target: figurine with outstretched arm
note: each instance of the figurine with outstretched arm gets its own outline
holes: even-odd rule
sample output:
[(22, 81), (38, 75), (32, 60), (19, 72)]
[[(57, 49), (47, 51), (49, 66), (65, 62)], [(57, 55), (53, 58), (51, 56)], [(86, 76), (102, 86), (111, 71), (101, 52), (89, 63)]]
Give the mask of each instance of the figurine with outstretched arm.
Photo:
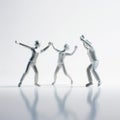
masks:
[(40, 51), (40, 53), (41, 53), (48, 49), (51, 44), (49, 41), (48, 45), (44, 48), (45, 49), (39, 50), (40, 45), (39, 41), (35, 41), (34, 47), (29, 46), (19, 42), (15, 41), (16, 44), (20, 45), (29, 49), (32, 51), (32, 55), (28, 63), (25, 71), (23, 75), (22, 74), (22, 78), (21, 78), (19, 83), (18, 86), (19, 87), (21, 87), (21, 85), (23, 81), (23, 80), (28, 72), (30, 68), (34, 68), (33, 69), (35, 73), (35, 76), (34, 83), (36, 86), (40, 86), (38, 83), (38, 71), (36, 66), (36, 62)]
[(98, 67), (99, 61), (97, 59), (94, 48), (93, 49), (92, 43), (85, 39), (84, 35), (81, 35), (80, 39), (83, 43), (84, 46), (87, 50), (88, 55), (91, 63), (88, 67), (87, 70), (87, 74), (89, 82), (89, 83), (86, 84), (86, 88), (87, 87), (93, 84), (92, 76), (91, 75), (91, 71), (98, 82), (98, 87), (99, 85), (100, 87), (101, 83), (99, 76), (96, 71), (97, 65)]
[(69, 45), (67, 44), (64, 45), (64, 49), (63, 50), (59, 50), (56, 48), (55, 47), (52, 42), (51, 44), (52, 46), (55, 51), (58, 52), (59, 56), (58, 57), (58, 63), (56, 69), (54, 73), (54, 82), (51, 84), (54, 85), (56, 83), (57, 75), (60, 69), (62, 68), (63, 71), (66, 76), (70, 79), (71, 83), (72, 86), (73, 82), (73, 81), (69, 74), (67, 73), (64, 62), (64, 58), (67, 56), (70, 56), (74, 54), (77, 48), (77, 46), (75, 46), (73, 52), (72, 53), (68, 53), (65, 51), (69, 50)]

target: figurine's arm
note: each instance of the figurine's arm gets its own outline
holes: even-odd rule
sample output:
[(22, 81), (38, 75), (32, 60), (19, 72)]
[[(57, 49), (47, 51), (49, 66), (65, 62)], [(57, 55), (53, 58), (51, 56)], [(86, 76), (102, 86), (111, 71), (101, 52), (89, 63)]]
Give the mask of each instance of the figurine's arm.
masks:
[(87, 49), (93, 49), (93, 47), (91, 43), (89, 44), (88, 42), (90, 41), (85, 40), (87, 41), (83, 42), (84, 47)]
[(91, 46), (91, 42), (82, 38), (80, 38), (82, 42), (83, 41), (85, 43), (89, 46)]
[(50, 47), (51, 43), (50, 41), (48, 44), (48, 46), (47, 46), (40, 51), (41, 53), (45, 51)]
[(15, 43), (25, 47), (31, 49), (33, 48), (29, 46), (22, 43), (20, 43), (16, 41), (15, 42)]
[(84, 43), (83, 44), (86, 49), (91, 48), (93, 48), (91, 42), (87, 40), (84, 39), (84, 36), (83, 36), (79, 38), (81, 39), (80, 40)]
[(83, 46), (87, 49), (89, 48), (88, 45), (87, 46), (85, 42), (83, 42)]
[(73, 55), (75, 52), (77, 48), (77, 46), (75, 46), (73, 52), (71, 53), (66, 53), (66, 55)]
[(61, 52), (61, 51), (55, 48), (52, 42), (51, 44), (52, 46), (55, 51), (60, 52)]

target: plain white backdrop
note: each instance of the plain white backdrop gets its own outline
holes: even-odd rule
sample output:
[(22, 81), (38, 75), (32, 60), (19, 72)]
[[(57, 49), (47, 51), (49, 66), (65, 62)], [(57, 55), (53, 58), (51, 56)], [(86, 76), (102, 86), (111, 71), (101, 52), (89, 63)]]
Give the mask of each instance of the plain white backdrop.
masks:
[[(47, 45), (49, 41), (53, 42), (58, 49), (62, 49), (64, 44), (67, 43), (70, 45), (70, 52), (72, 51), (75, 45), (79, 46), (76, 52), (73, 56), (65, 58), (66, 67), (68, 72), (74, 80), (74, 85), (83, 85), (87, 82), (86, 69), (89, 64), (89, 60), (85, 50), (79, 38), (81, 34), (84, 34), (88, 40), (92, 42), (95, 48), (97, 56), (100, 62), (97, 70), (99, 74), (104, 85), (109, 86), (118, 86), (120, 82), (120, 61), (120, 57), (119, 53), (120, 49), (120, 13), (119, 15), (120, 7), (119, 8), (120, 3), (119, 0), (56, 0), (0, 0), (0, 86), (9, 85), (7, 86), (17, 85), (26, 67), (28, 61), (31, 55), (31, 51), (21, 46), (16, 45), (14, 42), (16, 40), (32, 46), (35, 40), (39, 40), (41, 43), (41, 49)], [(39, 80), (40, 84), (51, 84), (53, 80), (53, 76), (55, 68), (57, 64), (57, 54), (51, 47), (44, 53), (40, 54), (37, 63), (38, 68), (39, 72)], [(33, 85), (34, 72), (31, 70), (26, 77), (23, 83), (25, 85)], [(57, 84), (69, 84), (69, 80), (66, 78), (62, 72), (59, 72)]]

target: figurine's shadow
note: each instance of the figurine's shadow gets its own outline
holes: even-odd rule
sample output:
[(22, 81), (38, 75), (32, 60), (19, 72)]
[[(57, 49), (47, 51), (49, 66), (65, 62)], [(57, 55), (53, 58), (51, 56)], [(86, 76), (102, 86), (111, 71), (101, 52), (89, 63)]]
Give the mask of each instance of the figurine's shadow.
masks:
[(39, 99), (38, 96), (38, 92), (37, 88), (35, 89), (34, 90), (34, 100), (32, 105), (31, 105), (29, 100), (30, 98), (31, 97), (27, 98), (27, 97), (23, 90), (21, 89), (20, 88), (20, 92), (22, 99), (23, 99), (27, 109), (28, 109), (29, 112), (31, 116), (32, 120), (38, 120), (37, 108), (38, 100)]
[(94, 89), (90, 87), (89, 90), (87, 97), (87, 103), (88, 103), (90, 107), (90, 111), (88, 116), (88, 120), (95, 120), (96, 116), (97, 116), (97, 112), (99, 108), (98, 100), (100, 96), (101, 90), (101, 88), (98, 88), (95, 94), (95, 91), (92, 90)]
[(76, 114), (75, 116), (74, 112), (67, 108), (66, 104), (69, 96), (72, 90), (72, 87), (70, 87), (68, 91), (66, 93), (62, 99), (58, 94), (57, 89), (58, 88), (54, 87), (55, 91), (54, 89), (54, 94), (57, 104), (58, 108), (58, 112), (55, 116), (54, 119), (56, 120), (60, 117), (62, 116), (63, 117), (67, 120), (71, 120), (72, 119), (76, 120)]

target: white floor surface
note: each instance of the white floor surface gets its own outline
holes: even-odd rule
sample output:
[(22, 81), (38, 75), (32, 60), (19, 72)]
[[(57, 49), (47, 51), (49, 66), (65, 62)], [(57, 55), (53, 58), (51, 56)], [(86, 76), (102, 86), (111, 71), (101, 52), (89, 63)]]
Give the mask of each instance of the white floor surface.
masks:
[(88, 88), (84, 87), (76, 86), (72, 86), (74, 87), (68, 86), (57, 85), (55, 86), (43, 86), (39, 87), (31, 86), (24, 86), (20, 88), (12, 86), (8, 86), (0, 87), (0, 120), (120, 120), (120, 89), (117, 88), (115, 89), (109, 87), (105, 89), (105, 86), (98, 87), (96, 86), (92, 86)]

